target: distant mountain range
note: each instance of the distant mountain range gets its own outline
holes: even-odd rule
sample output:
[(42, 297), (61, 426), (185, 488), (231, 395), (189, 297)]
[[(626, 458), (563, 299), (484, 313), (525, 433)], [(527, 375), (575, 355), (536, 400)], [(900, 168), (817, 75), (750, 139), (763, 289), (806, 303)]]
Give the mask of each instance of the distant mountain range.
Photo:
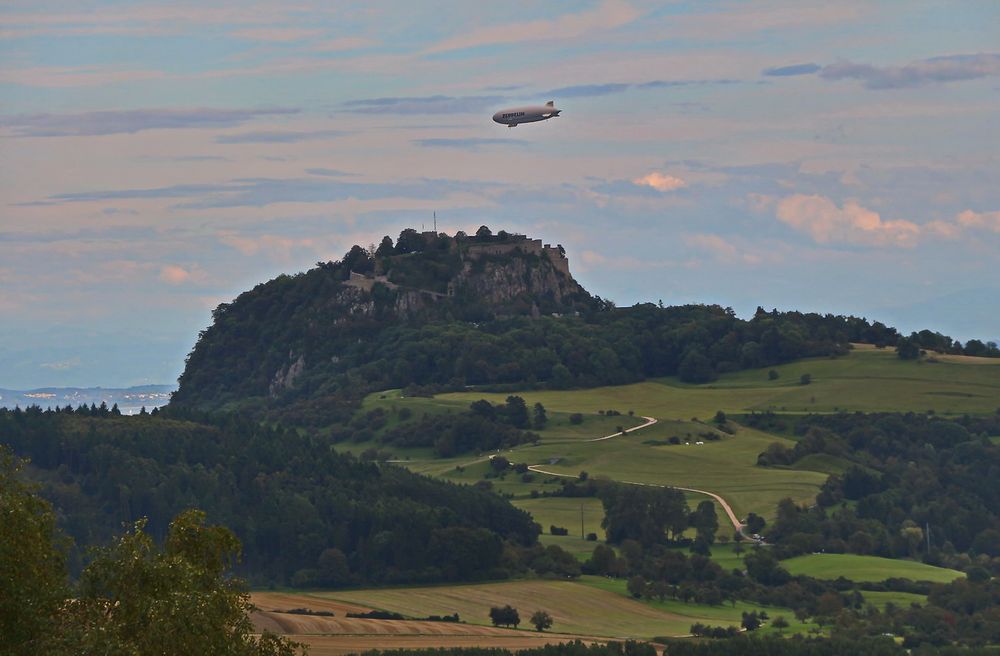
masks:
[(23, 408), (36, 404), (42, 408), (86, 405), (106, 403), (110, 407), (117, 404), (123, 414), (135, 414), (143, 407), (149, 409), (166, 405), (176, 385), (143, 385), (125, 388), (79, 387), (50, 387), (27, 390), (12, 390), (0, 388), (0, 407), (12, 408), (16, 406)]

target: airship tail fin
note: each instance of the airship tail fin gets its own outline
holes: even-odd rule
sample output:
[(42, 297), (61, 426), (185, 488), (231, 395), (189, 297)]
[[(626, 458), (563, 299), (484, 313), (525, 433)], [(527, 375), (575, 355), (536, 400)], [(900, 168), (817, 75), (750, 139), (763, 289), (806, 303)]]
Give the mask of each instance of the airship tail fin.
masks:
[(547, 107), (554, 107), (554, 101), (549, 100), (546, 104)]

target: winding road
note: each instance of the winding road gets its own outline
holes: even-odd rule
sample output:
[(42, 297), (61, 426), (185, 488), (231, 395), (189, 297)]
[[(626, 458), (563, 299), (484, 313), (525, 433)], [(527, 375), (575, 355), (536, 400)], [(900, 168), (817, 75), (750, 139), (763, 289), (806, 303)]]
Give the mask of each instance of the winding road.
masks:
[[(715, 500), (722, 507), (736, 531), (745, 535), (745, 527), (739, 520), (729, 503), (718, 494), (708, 491), (694, 488), (629, 481), (617, 481), (624, 484), (664, 488), (670, 488), (705, 495)], [(602, 437), (586, 440), (588, 442), (594, 442), (606, 440), (642, 429), (657, 423), (657, 418), (643, 416), (645, 423), (630, 429)], [(542, 465), (529, 465), (528, 469), (533, 472), (553, 476), (567, 478), (578, 478), (576, 475), (553, 472), (541, 468)]]

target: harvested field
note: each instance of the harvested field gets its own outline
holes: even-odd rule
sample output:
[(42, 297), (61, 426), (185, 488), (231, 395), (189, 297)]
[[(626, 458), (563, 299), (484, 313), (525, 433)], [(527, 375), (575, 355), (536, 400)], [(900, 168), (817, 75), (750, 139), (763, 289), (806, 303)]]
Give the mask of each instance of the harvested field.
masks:
[(361, 653), (373, 649), (389, 650), (398, 649), (424, 649), (470, 647), (485, 647), (517, 650), (540, 647), (546, 644), (556, 644), (575, 640), (574, 636), (517, 631), (510, 631), (504, 636), (365, 636), (293, 636), (293, 639), (308, 646), (310, 656), (338, 656)]
[[(260, 592), (251, 594), (253, 601), (261, 609), (250, 616), (258, 631), (266, 630), (287, 636), (294, 641), (308, 645), (312, 656), (336, 656), (380, 649), (459, 647), (492, 647), (516, 650), (581, 639), (587, 642), (602, 642), (589, 637), (557, 633), (516, 630), (473, 624), (408, 620), (377, 620), (345, 617), (347, 612), (363, 612), (371, 610), (370, 606), (304, 594)], [(333, 612), (335, 616), (308, 615), (279, 611), (304, 608), (313, 611)]]
[(527, 620), (535, 610), (547, 610), (554, 620), (553, 630), (589, 636), (598, 636), (616, 639), (631, 638), (649, 639), (654, 636), (687, 634), (692, 623), (701, 620), (693, 614), (683, 615), (662, 611), (615, 593), (570, 581), (515, 581), (502, 583), (331, 592), (317, 594), (352, 603), (366, 603), (410, 616), (458, 612), (464, 621), (488, 624), (489, 607), (509, 604), (520, 611), (523, 627), (529, 627)]

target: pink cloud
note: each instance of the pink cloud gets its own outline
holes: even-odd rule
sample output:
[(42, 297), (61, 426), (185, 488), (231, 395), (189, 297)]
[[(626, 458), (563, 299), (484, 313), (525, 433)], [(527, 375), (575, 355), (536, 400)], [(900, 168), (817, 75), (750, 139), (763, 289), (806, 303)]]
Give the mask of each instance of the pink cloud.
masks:
[(364, 48), (377, 45), (377, 42), (367, 38), (361, 37), (343, 37), (319, 42), (310, 49), (316, 52), (339, 52)]
[(185, 283), (192, 279), (193, 272), (176, 265), (165, 265), (160, 269), (159, 278), (162, 281), (172, 285), (177, 285)]
[(1000, 211), (978, 213), (971, 210), (966, 210), (958, 215), (956, 218), (959, 225), (970, 228), (981, 228), (1000, 233)]
[(322, 34), (323, 30), (303, 28), (277, 27), (262, 27), (239, 30), (232, 33), (232, 36), (243, 39), (256, 41), (273, 42), (288, 42), (314, 38)]
[(639, 16), (638, 12), (626, 2), (619, 0), (606, 0), (594, 9), (576, 13), (564, 14), (552, 19), (542, 19), (475, 29), (465, 34), (447, 39), (430, 48), (429, 53), (443, 52), (479, 46), (580, 37), (592, 32), (617, 28), (633, 21)]
[(908, 247), (914, 246), (921, 229), (914, 223), (904, 220), (883, 220), (877, 212), (863, 207), (853, 200), (848, 200), (840, 208), (830, 199), (824, 196), (797, 194), (780, 200), (776, 209), (777, 218), (798, 231), (808, 234), (818, 243), (849, 243), (870, 245)]
[(704, 251), (718, 259), (730, 262), (738, 262), (749, 265), (756, 265), (762, 262), (763, 258), (758, 255), (742, 250), (735, 245), (727, 241), (719, 235), (698, 233), (683, 236), (684, 242), (689, 247)]
[(686, 186), (686, 182), (678, 177), (653, 171), (645, 176), (633, 180), (632, 183), (640, 186), (647, 186), (661, 192), (669, 192)]

